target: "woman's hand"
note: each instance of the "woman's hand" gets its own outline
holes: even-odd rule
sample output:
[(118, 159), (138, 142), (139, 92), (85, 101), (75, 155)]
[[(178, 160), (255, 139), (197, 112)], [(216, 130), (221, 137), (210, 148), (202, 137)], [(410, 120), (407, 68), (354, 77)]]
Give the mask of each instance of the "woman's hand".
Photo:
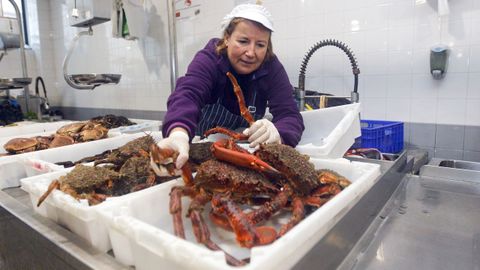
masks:
[(251, 127), (244, 130), (243, 134), (249, 136), (248, 140), (250, 143), (249, 147), (253, 148), (257, 147), (260, 143), (281, 143), (281, 138), (279, 133), (273, 123), (266, 119), (262, 119), (254, 122)]
[(176, 168), (180, 170), (187, 161), (189, 157), (189, 137), (187, 132), (182, 128), (174, 128), (170, 133), (168, 137), (164, 139), (157, 143), (160, 148), (168, 148), (177, 151), (179, 155), (176, 160)]

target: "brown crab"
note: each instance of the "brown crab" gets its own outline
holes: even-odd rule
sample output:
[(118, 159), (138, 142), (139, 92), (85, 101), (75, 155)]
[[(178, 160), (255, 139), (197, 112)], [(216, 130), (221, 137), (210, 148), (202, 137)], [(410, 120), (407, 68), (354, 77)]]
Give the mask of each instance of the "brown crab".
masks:
[(86, 124), (86, 122), (75, 122), (63, 126), (59, 128), (56, 132), (57, 134), (66, 135), (72, 137), (73, 137), (81, 131)]
[(78, 134), (76, 134), (72, 137), (78, 142), (83, 142), (101, 139), (107, 137), (108, 133), (108, 129), (101, 125), (102, 124), (98, 124), (91, 122), (87, 122), (87, 123)]
[(75, 142), (82, 142), (96, 140), (101, 139), (107, 137), (108, 133), (108, 129), (98, 123), (87, 121), (82, 122), (77, 122), (65, 125), (60, 128), (56, 131), (56, 134), (69, 136), (73, 138)]
[(54, 136), (53, 134), (53, 138), (51, 141), (48, 146), (48, 148), (52, 148), (64, 146), (74, 144), (75, 142), (73, 138), (69, 136), (60, 134), (55, 134)]
[(4, 149), (10, 154), (17, 154), (35, 151), (48, 148), (48, 146), (50, 142), (50, 137), (36, 136), (38, 137), (26, 138), (15, 138), (10, 140), (6, 143), (4, 145)]

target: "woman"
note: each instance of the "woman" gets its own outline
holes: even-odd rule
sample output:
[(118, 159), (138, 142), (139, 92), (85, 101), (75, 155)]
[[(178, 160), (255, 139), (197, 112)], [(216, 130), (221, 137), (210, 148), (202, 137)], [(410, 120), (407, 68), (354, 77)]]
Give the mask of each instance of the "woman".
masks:
[[(186, 75), (178, 79), (175, 90), (169, 98), (167, 104), (167, 112), (164, 119), (162, 131), (165, 138), (157, 144), (161, 147), (174, 149), (179, 152), (176, 164), (176, 168), (181, 168), (188, 159), (189, 141), (195, 134), (202, 135), (206, 130), (218, 126), (222, 126), (230, 129), (247, 128), (242, 132), (249, 137), (250, 147), (256, 147), (261, 143), (281, 143), (296, 146), (300, 140), (304, 127), (302, 118), (298, 110), (292, 94), (292, 87), (282, 65), (273, 53), (271, 39), (273, 28), (269, 12), (262, 6), (250, 4), (244, 4), (236, 7), (224, 19), (223, 24), (224, 28), (223, 39), (211, 39), (204, 49), (197, 53), (188, 68)], [(248, 123), (240, 116), (239, 107), (231, 82), (225, 74), (230, 71), (237, 79), (242, 89), (247, 107), (256, 120), (252, 126), (248, 127)], [(268, 102), (269, 112), (273, 115), (272, 122), (263, 118)]]

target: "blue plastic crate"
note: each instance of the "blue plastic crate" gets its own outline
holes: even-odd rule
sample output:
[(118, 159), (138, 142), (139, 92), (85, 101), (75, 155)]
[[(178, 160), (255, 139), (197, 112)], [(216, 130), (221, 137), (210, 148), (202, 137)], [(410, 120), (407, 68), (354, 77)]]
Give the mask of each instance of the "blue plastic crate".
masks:
[(402, 151), (404, 146), (404, 126), (402, 122), (383, 121), (375, 120), (361, 120), (361, 137), (357, 138), (352, 148), (374, 148), (378, 149), (381, 153), (398, 153)]

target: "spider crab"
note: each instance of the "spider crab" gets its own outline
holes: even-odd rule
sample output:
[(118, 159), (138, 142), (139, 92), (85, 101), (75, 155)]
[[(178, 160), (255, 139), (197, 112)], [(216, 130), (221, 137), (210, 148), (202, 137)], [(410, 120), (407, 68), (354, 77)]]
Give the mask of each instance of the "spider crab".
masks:
[[(215, 158), (200, 164), (194, 179), (189, 172), (188, 164), (182, 168), (182, 175), (186, 185), (173, 187), (170, 194), (170, 212), (173, 216), (174, 234), (185, 239), (185, 235), (182, 217), (181, 198), (186, 195), (192, 199), (186, 216), (191, 220), (194, 234), (198, 242), (202, 243), (212, 250), (222, 249), (210, 239), (210, 232), (202, 216), (205, 206), (210, 202), (212, 207), (209, 218), (216, 224), (223, 228), (233, 231), (240, 246), (248, 248), (271, 243), (283, 235), (303, 219), (306, 214), (305, 205), (319, 207), (337, 194), (348, 185), (349, 181), (332, 171), (324, 170), (315, 170), (314, 165), (309, 162), (308, 156), (302, 155), (290, 146), (279, 144), (260, 145), (259, 149), (252, 154), (235, 143), (239, 140), (246, 140), (247, 136), (219, 127), (206, 131), (205, 136), (215, 133), (224, 133), (230, 138), (217, 140), (210, 148)], [(272, 227), (257, 225), (268, 220), (275, 214), (284, 208), (290, 208), (292, 212), (290, 220), (282, 226), (278, 232)], [(232, 82), (239, 103), (241, 114), (251, 125), (254, 121), (246, 107), (241, 89), (232, 74), (226, 73)], [(160, 157), (159, 152), (164, 152), (169, 149), (160, 149), (153, 144), (151, 153), (157, 153), (157, 158), (152, 158), (152, 167), (155, 163), (161, 165), (172, 164), (175, 159), (175, 153)], [(255, 203), (257, 198), (261, 198), (265, 201), (257, 208), (244, 211), (241, 205), (250, 205)], [(239, 260), (225, 252), (227, 262), (232, 265), (244, 265), (245, 261)]]
[[(123, 146), (111, 151), (107, 151), (93, 158), (103, 158), (95, 161), (93, 166), (87, 166), (77, 163), (72, 171), (56, 180), (52, 181), (47, 190), (38, 201), (38, 206), (46, 199), (53, 190), (58, 189), (78, 199), (87, 199), (90, 205), (98, 204), (104, 201), (107, 197), (114, 196), (120, 196), (132, 192), (140, 190), (171, 179), (157, 176), (151, 167), (149, 147), (156, 142), (149, 134), (129, 142)], [(93, 161), (92, 156), (85, 160), (89, 162)]]
[(37, 203), (37, 207), (41, 205), (44, 200), (48, 197), (53, 190), (58, 189), (68, 194), (77, 199), (87, 199), (89, 204), (90, 205), (94, 205), (104, 201), (108, 197), (107, 192), (112, 189), (115, 183), (119, 178), (119, 174), (109, 169), (101, 167), (95, 167), (80, 165), (76, 165), (72, 171), (64, 176), (62, 176), (58, 179), (51, 182), (47, 190), (39, 199)]

